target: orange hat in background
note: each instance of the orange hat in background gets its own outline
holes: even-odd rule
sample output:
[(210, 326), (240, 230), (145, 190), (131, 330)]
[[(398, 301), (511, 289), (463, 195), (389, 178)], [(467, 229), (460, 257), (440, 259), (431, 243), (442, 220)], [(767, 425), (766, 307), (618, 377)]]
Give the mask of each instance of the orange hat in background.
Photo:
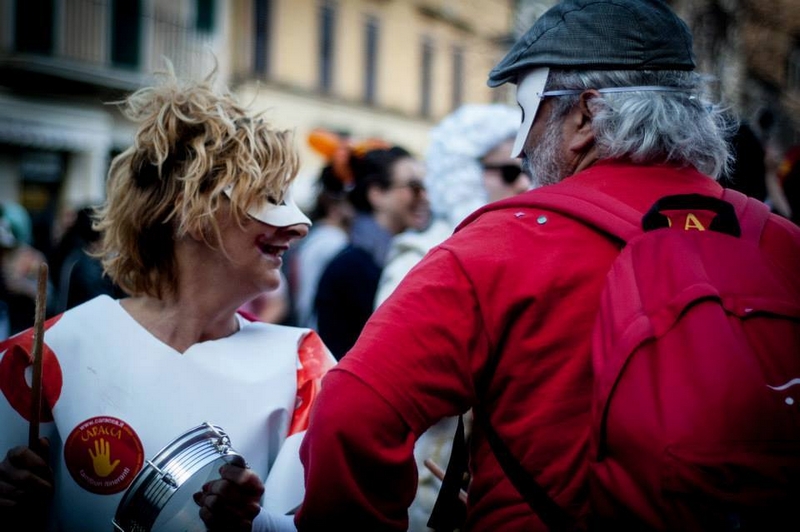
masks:
[(374, 150), (391, 148), (390, 143), (378, 138), (370, 138), (356, 142), (352, 141), (348, 138), (322, 128), (315, 128), (308, 135), (309, 146), (328, 161), (332, 168), (335, 176), (341, 181), (346, 188), (351, 188), (355, 182), (350, 163), (351, 155), (361, 157)]

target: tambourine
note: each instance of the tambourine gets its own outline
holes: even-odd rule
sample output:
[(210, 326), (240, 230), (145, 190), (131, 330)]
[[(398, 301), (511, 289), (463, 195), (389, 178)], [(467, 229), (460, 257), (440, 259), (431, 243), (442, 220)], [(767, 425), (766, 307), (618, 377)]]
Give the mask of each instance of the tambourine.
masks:
[(199, 507), (194, 503), (192, 495), (202, 489), (204, 483), (219, 477), (218, 469), (222, 464), (231, 463), (246, 467), (245, 459), (232, 449), (229, 437), (220, 427), (205, 423), (184, 433), (165, 447), (139, 471), (120, 502), (113, 520), (114, 530), (121, 532), (204, 532), (206, 528), (199, 516)]

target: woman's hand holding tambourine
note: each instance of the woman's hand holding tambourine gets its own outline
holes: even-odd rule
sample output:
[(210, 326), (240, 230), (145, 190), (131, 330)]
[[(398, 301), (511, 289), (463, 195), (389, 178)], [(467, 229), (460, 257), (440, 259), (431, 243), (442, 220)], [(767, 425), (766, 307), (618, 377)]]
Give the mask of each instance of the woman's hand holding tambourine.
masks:
[(38, 452), (26, 446), (21, 446), (10, 449), (0, 465), (0, 522), (9, 522), (5, 519), (19, 518), (18, 523), (24, 523), (27, 530), (36, 530), (43, 527), (47, 512), (48, 505), (53, 493), (53, 473), (46, 460), (49, 449), (49, 443), (45, 438), (41, 438)]
[(209, 531), (244, 532), (250, 532), (253, 521), (260, 512), (260, 501), (264, 493), (264, 484), (255, 472), (250, 469), (232, 464), (225, 464), (220, 469), (220, 478), (205, 484), (202, 491), (194, 494), (194, 500), (200, 507), (200, 516)]

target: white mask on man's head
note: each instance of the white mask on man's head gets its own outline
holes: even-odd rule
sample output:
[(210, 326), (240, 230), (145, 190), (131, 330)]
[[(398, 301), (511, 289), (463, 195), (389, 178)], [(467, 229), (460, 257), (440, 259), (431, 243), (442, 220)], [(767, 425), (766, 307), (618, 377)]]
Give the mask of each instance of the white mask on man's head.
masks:
[(517, 101), (522, 110), (522, 122), (518, 131), (512, 151), (511, 157), (517, 158), (522, 156), (525, 143), (536, 116), (541, 99), (540, 95), (543, 91), (548, 77), (549, 71), (549, 67), (540, 67), (530, 71), (522, 77), (517, 86)]

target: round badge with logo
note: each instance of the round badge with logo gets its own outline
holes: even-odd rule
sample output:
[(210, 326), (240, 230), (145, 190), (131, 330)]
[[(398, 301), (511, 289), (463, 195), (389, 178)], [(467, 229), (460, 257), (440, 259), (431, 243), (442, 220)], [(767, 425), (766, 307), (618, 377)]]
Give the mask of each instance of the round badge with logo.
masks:
[(108, 495), (120, 492), (126, 489), (143, 466), (144, 454), (140, 438), (127, 423), (117, 418), (106, 416), (99, 416), (87, 420), (75, 427), (66, 439), (64, 447), (65, 462), (72, 477), (81, 487), (92, 493)]

